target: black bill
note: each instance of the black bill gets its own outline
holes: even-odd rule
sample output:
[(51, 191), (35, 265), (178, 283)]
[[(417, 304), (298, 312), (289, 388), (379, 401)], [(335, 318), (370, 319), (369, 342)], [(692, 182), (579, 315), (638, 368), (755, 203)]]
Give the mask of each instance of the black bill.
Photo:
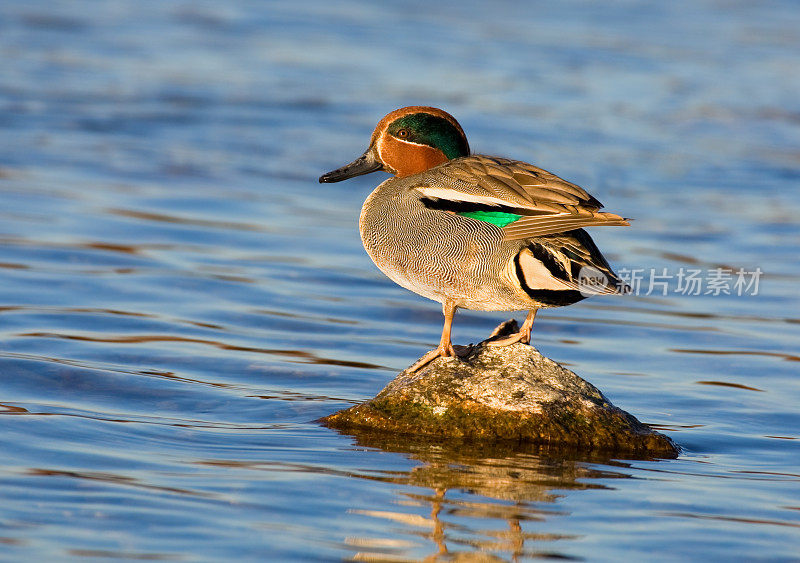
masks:
[(320, 183), (330, 183), (337, 182), (357, 176), (380, 170), (383, 168), (382, 163), (375, 158), (371, 149), (368, 149), (364, 154), (352, 162), (340, 168), (327, 173), (318, 178)]

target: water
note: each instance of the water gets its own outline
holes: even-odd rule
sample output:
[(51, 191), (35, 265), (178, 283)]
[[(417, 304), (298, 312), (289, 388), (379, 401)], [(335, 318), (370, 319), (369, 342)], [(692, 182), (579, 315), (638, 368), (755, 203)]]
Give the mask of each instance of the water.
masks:
[[(799, 340), (800, 10), (794, 2), (557, 3), (536, 5), (463, 3), (457, 11), (416, 1), (394, 4), (117, 1), (85, 4), (5, 1), (0, 8), (0, 413), (0, 553), (5, 560), (446, 560), (481, 553), (507, 561), (546, 557), (594, 560), (796, 560), (800, 558)], [(375, 122), (391, 109), (414, 103), (442, 106), (460, 119), (474, 150), (530, 160), (586, 187), (612, 210), (637, 219), (631, 228), (592, 229), (592, 235), (617, 269), (763, 269), (758, 295), (681, 295), (673, 278), (667, 295), (595, 299), (540, 315), (533, 330), (536, 347), (600, 387), (616, 404), (670, 435), (684, 450), (677, 460), (628, 460), (475, 444), (428, 443), (394, 437), (340, 435), (312, 421), (372, 396), (400, 370), (437, 343), (441, 326), (439, 307), (392, 284), (374, 268), (360, 246), (356, 225), (360, 205), (380, 174), (320, 187), (315, 178), (362, 153)], [(478, 342), (509, 314), (458, 312), (455, 343)]]

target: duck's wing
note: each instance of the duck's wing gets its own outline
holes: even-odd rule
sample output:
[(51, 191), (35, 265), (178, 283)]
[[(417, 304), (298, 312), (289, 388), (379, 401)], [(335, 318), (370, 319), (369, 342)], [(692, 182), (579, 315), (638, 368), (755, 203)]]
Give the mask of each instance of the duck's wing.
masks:
[(522, 239), (558, 233), (587, 226), (610, 225), (629, 225), (628, 221), (619, 215), (600, 211), (602, 204), (582, 188), (540, 168), (524, 162), (482, 155), (475, 155), (450, 161), (420, 175), (420, 181), (414, 188), (425, 203), (431, 207), (455, 212), (473, 218), (490, 222), (502, 228), (506, 240)]
[(563, 233), (545, 236), (529, 243), (520, 254), (519, 263), (523, 278), (527, 282), (528, 277), (536, 280), (536, 274), (545, 268), (552, 278), (567, 288), (579, 291), (585, 296), (597, 294), (630, 293), (630, 287), (614, 273), (611, 267), (591, 238), (584, 230), (578, 229)]

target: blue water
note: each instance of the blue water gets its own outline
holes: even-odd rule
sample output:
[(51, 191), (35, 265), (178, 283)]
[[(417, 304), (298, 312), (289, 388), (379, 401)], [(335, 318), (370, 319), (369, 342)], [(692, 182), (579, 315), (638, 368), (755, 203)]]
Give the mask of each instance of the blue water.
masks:
[[(254, 2), (124, 1), (59, 3), (6, 0), (0, 8), (0, 411), (0, 555), (8, 561), (97, 560), (451, 560), (477, 553), (508, 561), (546, 557), (582, 560), (800, 560), (800, 255), (800, 7), (794, 2), (461, 3), (457, 9), (424, 2)], [(538, 315), (533, 344), (601, 388), (614, 403), (670, 435), (684, 450), (676, 460), (626, 460), (537, 449), (421, 442), (398, 437), (340, 435), (313, 421), (374, 395), (399, 371), (437, 343), (442, 321), (438, 305), (399, 288), (377, 271), (362, 250), (356, 227), (361, 201), (385, 175), (376, 174), (329, 186), (317, 184), (317, 176), (360, 155), (378, 118), (410, 103), (440, 106), (459, 118), (475, 151), (528, 160), (587, 188), (612, 211), (636, 219), (631, 228), (592, 229), (592, 235), (617, 270), (763, 270), (757, 295), (683, 295), (672, 277), (666, 294), (593, 299)], [(455, 343), (478, 342), (510, 314), (460, 311), (455, 323)]]

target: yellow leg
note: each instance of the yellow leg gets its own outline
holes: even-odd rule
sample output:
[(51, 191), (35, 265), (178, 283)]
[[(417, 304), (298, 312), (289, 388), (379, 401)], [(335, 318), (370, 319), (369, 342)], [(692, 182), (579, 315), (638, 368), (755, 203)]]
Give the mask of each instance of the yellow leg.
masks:
[(507, 337), (495, 340), (486, 341), (486, 344), (490, 346), (500, 347), (509, 345), (518, 342), (526, 344), (530, 343), (532, 328), (537, 311), (537, 309), (533, 309), (529, 311), (523, 324), (518, 332)]
[(454, 318), (457, 307), (451, 301), (447, 301), (443, 304), (444, 324), (443, 329), (439, 345), (437, 349), (439, 355), (444, 357), (456, 355), (452, 345), (451, 336), (452, 323)]
[(452, 324), (457, 307), (454, 303), (448, 300), (443, 303), (444, 324), (440, 342), (437, 349), (431, 351), (421, 358), (413, 365), (408, 369), (413, 372), (417, 370), (439, 357), (457, 356), (457, 354), (452, 345), (451, 336)]
[(520, 339), (519, 341), (525, 344), (530, 344), (532, 328), (535, 318), (538, 309), (533, 309), (528, 312), (528, 314), (520, 330)]

